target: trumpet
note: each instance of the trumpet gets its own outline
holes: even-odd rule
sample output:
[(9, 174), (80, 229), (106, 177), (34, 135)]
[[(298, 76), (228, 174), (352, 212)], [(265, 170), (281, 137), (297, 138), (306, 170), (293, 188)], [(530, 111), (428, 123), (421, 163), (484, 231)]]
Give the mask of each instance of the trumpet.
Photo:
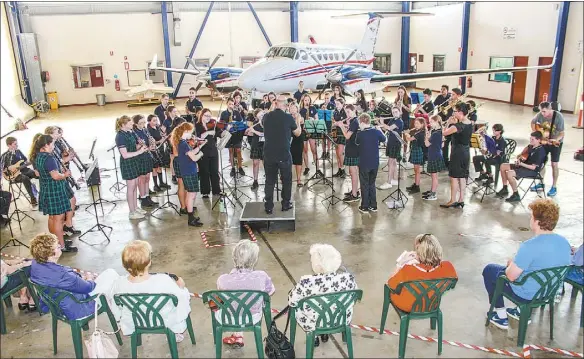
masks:
[(485, 102), (483, 102), (477, 105), (469, 111), (468, 115), (472, 114), (472, 113), (476, 112), (477, 109), (481, 107), (481, 106), (485, 104)]
[(466, 98), (466, 94), (465, 94), (461, 96), (455, 101), (449, 101), (444, 103), (437, 107), (438, 111), (438, 113), (442, 113), (443, 115), (447, 115), (449, 110), (451, 109), (457, 104), (461, 102)]

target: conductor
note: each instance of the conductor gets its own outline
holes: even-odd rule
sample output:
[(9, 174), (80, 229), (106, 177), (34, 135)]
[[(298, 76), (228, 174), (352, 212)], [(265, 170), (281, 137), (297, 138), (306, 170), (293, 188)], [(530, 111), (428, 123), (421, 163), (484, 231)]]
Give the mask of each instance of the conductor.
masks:
[(287, 100), (285, 96), (277, 96), (276, 109), (265, 115), (264, 120), (264, 168), (266, 176), (265, 189), (265, 210), (267, 214), (272, 214), (274, 205), (273, 200), (274, 189), (278, 176), (279, 170), (282, 180), (282, 190), (281, 194), (282, 202), (282, 211), (286, 211), (292, 208), (291, 198), (292, 174), (292, 160), (290, 150), (291, 135), (300, 136), (301, 129), (291, 115), (286, 113)]

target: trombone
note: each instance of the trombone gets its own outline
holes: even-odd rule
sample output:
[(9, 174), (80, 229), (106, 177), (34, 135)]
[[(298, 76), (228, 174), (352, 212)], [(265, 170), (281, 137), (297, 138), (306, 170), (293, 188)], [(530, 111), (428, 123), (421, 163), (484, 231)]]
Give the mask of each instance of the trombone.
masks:
[(457, 102), (451, 102), (449, 101), (444, 103), (437, 107), (438, 110), (437, 113), (442, 113), (443, 115), (447, 115), (449, 110), (451, 109), (457, 104), (461, 102), (465, 99), (467, 95), (463, 93), (463, 95), (459, 97), (456, 101)]

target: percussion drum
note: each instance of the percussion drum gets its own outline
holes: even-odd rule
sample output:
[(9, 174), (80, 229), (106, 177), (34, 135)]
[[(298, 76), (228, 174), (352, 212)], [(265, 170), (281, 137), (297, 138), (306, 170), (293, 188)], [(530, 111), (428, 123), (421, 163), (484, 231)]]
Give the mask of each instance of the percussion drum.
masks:
[(392, 106), (391, 103), (384, 99), (383, 99), (378, 103), (377, 107), (380, 112), (380, 114), (385, 115), (392, 115), (392, 111), (391, 110)]

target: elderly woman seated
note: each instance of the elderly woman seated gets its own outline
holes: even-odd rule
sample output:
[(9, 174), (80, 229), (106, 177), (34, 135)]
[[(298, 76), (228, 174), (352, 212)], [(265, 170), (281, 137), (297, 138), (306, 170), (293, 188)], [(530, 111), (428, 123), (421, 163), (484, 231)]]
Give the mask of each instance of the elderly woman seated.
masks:
[[(442, 260), (443, 253), (442, 248), (437, 238), (431, 234), (419, 234), (414, 240), (414, 251), (409, 251), (403, 252), (397, 260), (396, 269), (388, 281), (388, 286), (394, 290), (400, 283), (417, 280), (427, 280), (445, 278), (456, 278), (457, 274), (451, 262)], [(408, 290), (402, 290), (400, 294), (391, 294), (390, 298), (393, 304), (401, 310), (406, 312), (410, 312), (415, 301), (414, 297)]]
[[(25, 260), (0, 260), (0, 277), (1, 281), (0, 286), (0, 294), (10, 291), (22, 285), (23, 284), (20, 276), (14, 273), (21, 269), (27, 277), (30, 277), (30, 269), (31, 261)], [(33, 299), (28, 292), (27, 287), (20, 289), (20, 299), (18, 305), (19, 310), (23, 311), (28, 309), (31, 312), (36, 310), (36, 306)]]
[[(242, 240), (234, 247), (232, 256), (233, 256), (234, 267), (228, 274), (224, 274), (219, 277), (217, 281), (217, 288), (220, 290), (254, 290), (266, 292), (271, 296), (275, 292), (275, 288), (271, 279), (266, 272), (254, 269), (259, 257), (259, 245), (248, 240)], [(242, 333), (237, 331), (230, 336), (222, 339), (224, 344), (240, 347), (244, 345)], [(259, 300), (251, 309), (253, 323), (258, 323), (262, 318), (262, 308), (263, 302)], [(221, 322), (221, 317), (216, 313), (217, 320)]]
[[(310, 247), (311, 264), (314, 274), (302, 276), (296, 285), (289, 293), (289, 306), (296, 307), (299, 301), (307, 297), (323, 294), (358, 289), (354, 276), (343, 268), (341, 269), (342, 260), (341, 255), (332, 245), (324, 244), (315, 244)], [(296, 314), (296, 318), (303, 330), (308, 332), (316, 329), (317, 314), (309, 307), (299, 308)], [(347, 324), (352, 320), (352, 308), (347, 309)], [(320, 335), (323, 342), (328, 341), (328, 335)], [(320, 344), (318, 336), (315, 341), (315, 347)]]
[[(150, 273), (152, 248), (149, 243), (141, 240), (134, 240), (126, 245), (122, 253), (122, 263), (129, 275), (120, 278), (114, 282), (111, 292), (112, 297), (117, 294), (139, 293), (146, 294), (170, 294), (176, 296), (179, 304), (176, 306), (170, 301), (158, 311), (164, 321), (165, 325), (175, 333), (178, 343), (184, 339), (183, 334), (187, 327), (186, 320), (191, 310), (190, 305), (190, 294), (184, 283), (183, 279), (172, 274), (162, 273)], [(112, 307), (113, 314), (120, 322), (121, 331), (125, 335), (130, 335), (134, 332), (135, 328), (130, 309), (126, 307), (118, 307), (115, 303)]]
[[(57, 263), (62, 253), (57, 237), (52, 234), (47, 233), (35, 236), (31, 242), (30, 251), (34, 259), (31, 265), (30, 276), (31, 281), (37, 284), (51, 288), (60, 289), (70, 292), (79, 301), (88, 299), (91, 296), (98, 293), (106, 294), (110, 292), (113, 281), (118, 277), (117, 273), (112, 269), (108, 269), (103, 272), (97, 277), (91, 274), (86, 273), (82, 276), (69, 267), (63, 266)], [(95, 313), (95, 301), (90, 301), (83, 304), (78, 304), (72, 297), (67, 297), (60, 301), (60, 308), (67, 319), (72, 320), (82, 318)], [(43, 302), (41, 297), (40, 306), (41, 312), (45, 313), (48, 312), (48, 306)]]

